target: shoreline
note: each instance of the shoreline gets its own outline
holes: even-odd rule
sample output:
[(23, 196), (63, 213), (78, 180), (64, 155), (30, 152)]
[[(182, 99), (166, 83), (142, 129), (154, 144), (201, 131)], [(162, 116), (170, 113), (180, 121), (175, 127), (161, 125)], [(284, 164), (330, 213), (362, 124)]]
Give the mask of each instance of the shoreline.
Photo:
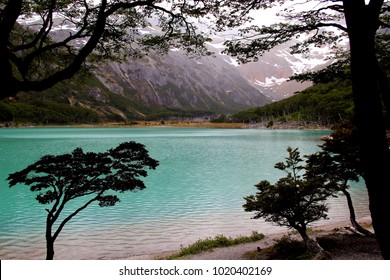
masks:
[[(298, 233), (292, 230), (286, 230), (284, 232), (268, 234), (261, 240), (253, 242), (245, 243), (227, 247), (216, 248), (196, 254), (186, 256), (178, 259), (181, 260), (244, 260), (244, 254), (251, 251), (254, 251), (258, 248), (264, 249), (273, 246), (278, 240), (287, 235), (294, 239), (301, 240), (301, 238)], [(311, 238), (315, 238), (332, 234), (350, 234), (354, 233), (349, 228), (351, 225), (349, 219), (345, 221), (339, 221), (321, 225), (316, 225), (309, 227), (308, 234)], [(125, 260), (163, 260), (172, 255), (179, 252), (180, 250), (157, 252), (149, 254), (144, 254), (126, 257)], [(367, 217), (361, 218), (356, 221), (368, 229), (372, 232), (371, 217), (367, 216)], [(381, 256), (379, 252), (373, 252), (372, 259), (381, 259)], [(351, 259), (364, 259), (357, 252), (355, 256), (350, 256)]]
[(267, 127), (267, 123), (220, 123), (201, 120), (175, 121), (171, 119), (166, 121), (136, 121), (128, 123), (120, 122), (108, 122), (92, 124), (44, 124), (22, 123), (0, 123), (0, 128), (17, 128), (40, 127), (64, 127), (97, 128), (133, 128), (156, 127), (166, 127), (189, 128), (205, 128), (240, 129), (264, 129), (271, 130), (286, 129), (309, 130), (330, 130), (332, 126), (325, 126), (317, 124), (304, 124), (292, 122), (286, 123), (276, 123), (271, 127)]

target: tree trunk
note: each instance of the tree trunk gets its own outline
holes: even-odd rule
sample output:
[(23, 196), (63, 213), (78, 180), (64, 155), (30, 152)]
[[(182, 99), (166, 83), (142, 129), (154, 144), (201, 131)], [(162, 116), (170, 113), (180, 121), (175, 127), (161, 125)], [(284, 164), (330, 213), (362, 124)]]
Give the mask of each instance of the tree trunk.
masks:
[(47, 218), (46, 225), (46, 260), (53, 260), (54, 258), (54, 239), (52, 235), (52, 227), (53, 223), (51, 220), (50, 215), (49, 213)]
[(14, 77), (13, 78), (12, 66), (9, 59), (9, 54), (8, 45), (12, 30), (21, 11), (22, 7), (23, 1), (19, 0), (9, 0), (7, 4), (5, 5), (0, 22), (0, 84), (3, 88), (0, 92), (0, 100), (6, 97), (16, 95), (17, 90), (16, 87), (16, 81)]
[(363, 168), (363, 177), (365, 181), (369, 197), (369, 205), (375, 234), (379, 244), (382, 255), (384, 259), (390, 259), (390, 232), (387, 228), (387, 221), (390, 210), (390, 204), (388, 200), (390, 196), (390, 188), (387, 174), (390, 170), (390, 156), (386, 138), (386, 134), (384, 116), (382, 112), (383, 107), (380, 90), (378, 86), (378, 74), (377, 61), (375, 55), (375, 35), (378, 28), (378, 24), (379, 10), (383, 3), (383, 0), (371, 0), (369, 5), (366, 5), (364, 0), (343, 0), (350, 44), (351, 60), (352, 86), (355, 109), (355, 122), (358, 129), (360, 152)]
[(54, 258), (54, 242), (52, 238), (46, 238), (46, 248), (47, 246), (46, 255), (46, 260), (53, 260)]
[(296, 228), (296, 229), (299, 233), (304, 241), (308, 250), (316, 254), (321, 253), (323, 250), (321, 246), (316, 241), (312, 239), (307, 235), (306, 228)]
[(372, 232), (371, 232), (364, 228), (356, 221), (356, 217), (354, 207), (352, 201), (351, 195), (350, 194), (347, 190), (343, 189), (342, 191), (345, 196), (346, 196), (347, 200), (347, 202), (350, 214), (350, 219), (352, 226), (353, 227), (354, 227), (357, 232), (361, 233), (366, 236), (371, 236), (373, 235)]

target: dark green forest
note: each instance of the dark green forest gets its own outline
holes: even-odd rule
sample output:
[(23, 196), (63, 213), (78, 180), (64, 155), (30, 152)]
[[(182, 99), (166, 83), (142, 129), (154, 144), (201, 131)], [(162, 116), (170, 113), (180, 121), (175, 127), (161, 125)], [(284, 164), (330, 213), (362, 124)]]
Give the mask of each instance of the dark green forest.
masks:
[(342, 120), (351, 118), (353, 113), (352, 87), (349, 80), (338, 79), (331, 82), (317, 84), (288, 98), (273, 103), (262, 107), (253, 108), (236, 113), (232, 116), (232, 120), (236, 122), (279, 122), (283, 123), (292, 122), (297, 122), (302, 124), (315, 123), (321, 125), (332, 125)]

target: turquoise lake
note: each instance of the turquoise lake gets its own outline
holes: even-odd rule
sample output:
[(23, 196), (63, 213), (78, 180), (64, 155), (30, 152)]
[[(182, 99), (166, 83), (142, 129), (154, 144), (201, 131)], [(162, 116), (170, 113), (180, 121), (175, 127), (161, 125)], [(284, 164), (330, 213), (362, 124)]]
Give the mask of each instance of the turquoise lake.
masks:
[[(219, 234), (232, 237), (250, 234), (254, 231), (269, 234), (287, 230), (266, 222), (252, 219), (253, 214), (243, 211), (244, 196), (255, 193), (254, 185), (262, 180), (268, 180), (272, 183), (286, 174), (274, 168), (275, 162), (285, 161), (287, 147), (299, 147), (302, 155), (319, 151), (320, 138), (330, 131), (312, 130), (221, 129), (201, 128), (172, 128), (164, 127), (142, 128), (54, 128), (2, 128), (0, 132), (0, 259), (45, 259), (45, 242), (44, 238), (46, 211), (35, 199), (35, 194), (22, 184), (9, 189), (6, 179), (8, 174), (21, 170), (44, 155), (68, 153), (79, 146), (86, 151), (102, 152), (126, 141), (135, 141), (144, 144), (152, 157), (161, 162), (156, 170), (151, 170), (145, 181), (147, 189), (137, 192), (120, 195), (121, 202), (115, 206), (103, 208), (93, 205), (83, 211), (66, 225), (55, 244), (55, 259), (122, 259), (132, 256), (179, 249), (202, 238), (213, 237)], [(319, 223), (328, 223), (349, 219), (346, 198), (341, 196), (329, 201), (329, 219)], [(361, 181), (354, 185), (351, 190), (358, 218), (369, 216), (367, 192)]]

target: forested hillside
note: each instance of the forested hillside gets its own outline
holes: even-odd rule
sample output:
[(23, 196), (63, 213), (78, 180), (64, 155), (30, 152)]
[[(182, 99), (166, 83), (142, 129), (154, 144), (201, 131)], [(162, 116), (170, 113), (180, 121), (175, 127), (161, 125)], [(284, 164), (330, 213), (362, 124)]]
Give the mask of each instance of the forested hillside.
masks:
[(271, 104), (261, 107), (253, 108), (236, 113), (232, 116), (233, 121), (242, 122), (279, 122), (283, 123), (292, 122), (297, 122), (303, 125), (313, 123), (329, 126), (343, 119), (347, 119), (351, 118), (353, 111), (352, 90), (350, 80), (337, 80), (332, 82), (317, 84), (293, 96)]
[(88, 76), (76, 77), (69, 81), (62, 82), (50, 89), (41, 93), (21, 93), (14, 98), (7, 99), (0, 102), (0, 122), (12, 122), (52, 124), (87, 123), (94, 123), (104, 121), (124, 120), (119, 111), (114, 108), (115, 104), (121, 104), (121, 106), (129, 106), (129, 100), (124, 100), (108, 91), (95, 77), (87, 75)]

